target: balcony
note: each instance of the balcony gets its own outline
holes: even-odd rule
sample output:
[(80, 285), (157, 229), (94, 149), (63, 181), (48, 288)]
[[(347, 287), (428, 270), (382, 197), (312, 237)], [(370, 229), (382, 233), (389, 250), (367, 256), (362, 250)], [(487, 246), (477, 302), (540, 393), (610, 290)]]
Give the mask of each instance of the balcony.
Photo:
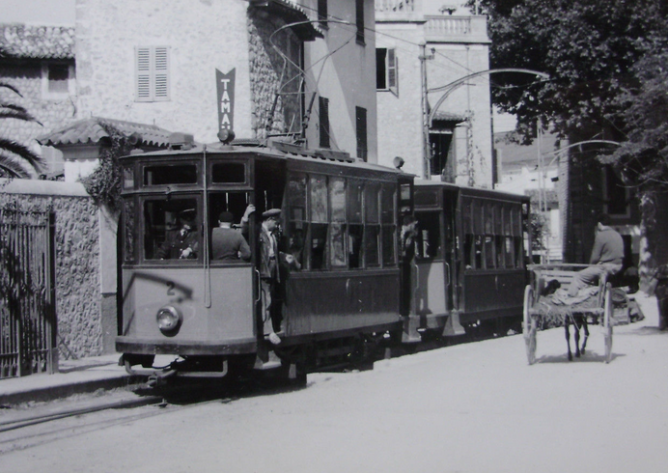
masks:
[(424, 22), (422, 11), (422, 0), (375, 0), (375, 16), (376, 22)]
[(425, 15), (425, 40), (429, 43), (491, 43), (487, 34), (487, 20), (485, 16), (477, 16)]

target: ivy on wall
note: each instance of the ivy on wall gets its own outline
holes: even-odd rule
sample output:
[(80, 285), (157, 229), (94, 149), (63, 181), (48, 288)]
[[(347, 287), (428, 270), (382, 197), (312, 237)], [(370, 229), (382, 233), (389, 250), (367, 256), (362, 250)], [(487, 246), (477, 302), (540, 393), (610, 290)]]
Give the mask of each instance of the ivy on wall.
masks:
[(99, 123), (108, 136), (101, 139), (101, 148), (98, 167), (89, 175), (81, 179), (84, 188), (97, 204), (106, 206), (112, 213), (117, 213), (120, 208), (120, 198), (122, 173), (118, 158), (129, 151), (131, 137), (126, 136), (110, 123)]

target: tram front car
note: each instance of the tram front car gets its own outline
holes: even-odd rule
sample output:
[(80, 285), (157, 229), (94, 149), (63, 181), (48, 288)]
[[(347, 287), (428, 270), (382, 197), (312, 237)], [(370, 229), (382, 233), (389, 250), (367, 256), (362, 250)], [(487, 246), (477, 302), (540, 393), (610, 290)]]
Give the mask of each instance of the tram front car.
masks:
[[(148, 369), (159, 376), (178, 375), (222, 377), (235, 368), (253, 368), (273, 351), (285, 362), (303, 365), (319, 342), (401, 329), (399, 222), (402, 213), (412, 212), (412, 177), (399, 171), (349, 159), (329, 159), (262, 147), (186, 144), (179, 149), (131, 154), (120, 159), (123, 175), (121, 222), (119, 226), (122, 290), (119, 303), (119, 331), (115, 346), (130, 373)], [(260, 279), (260, 229), (262, 212), (281, 208), (282, 235), (279, 250), (291, 253), (298, 262), (299, 271), (280, 273), (281, 284), (272, 304), (280, 319), (273, 324), (281, 339), (279, 347), (267, 342)], [(250, 203), (256, 208), (246, 228), (239, 228), (251, 250), (251, 259), (213, 259), (210, 237), (222, 212), (233, 215), (233, 225), (239, 225)], [(174, 355), (174, 361), (164, 369), (153, 368), (155, 355)]]

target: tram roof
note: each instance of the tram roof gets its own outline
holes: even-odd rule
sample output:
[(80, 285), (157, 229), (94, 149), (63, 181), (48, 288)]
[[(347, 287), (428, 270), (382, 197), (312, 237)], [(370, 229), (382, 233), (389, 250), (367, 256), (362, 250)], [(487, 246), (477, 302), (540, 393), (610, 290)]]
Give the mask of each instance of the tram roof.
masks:
[(467, 195), (480, 196), (480, 197), (501, 198), (518, 201), (529, 201), (530, 197), (525, 195), (512, 193), (503, 191), (471, 187), (438, 181), (416, 179), (414, 182), (415, 187), (428, 187), (443, 188), (451, 190), (455, 190)]
[(272, 143), (268, 146), (264, 145), (226, 145), (219, 143), (207, 144), (195, 143), (190, 147), (184, 147), (180, 149), (171, 149), (134, 153), (121, 157), (121, 159), (155, 158), (172, 156), (173, 157), (181, 156), (185, 158), (206, 152), (212, 155), (228, 155), (232, 156), (244, 154), (251, 154), (258, 155), (264, 158), (280, 160), (290, 160), (302, 162), (316, 162), (333, 165), (350, 169), (357, 169), (396, 174), (412, 178), (413, 175), (398, 169), (367, 162), (351, 157), (346, 153), (332, 152), (328, 150), (309, 150), (282, 143)]

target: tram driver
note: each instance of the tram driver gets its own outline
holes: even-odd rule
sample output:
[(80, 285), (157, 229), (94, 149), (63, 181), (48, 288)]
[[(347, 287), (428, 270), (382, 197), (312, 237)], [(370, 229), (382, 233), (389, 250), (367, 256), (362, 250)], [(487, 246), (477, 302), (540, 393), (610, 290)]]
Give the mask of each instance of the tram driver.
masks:
[(165, 240), (157, 252), (157, 256), (161, 259), (196, 259), (199, 245), (196, 232), (193, 231), (194, 226), (194, 222), (190, 220), (182, 220), (180, 227), (177, 231), (170, 232)]

